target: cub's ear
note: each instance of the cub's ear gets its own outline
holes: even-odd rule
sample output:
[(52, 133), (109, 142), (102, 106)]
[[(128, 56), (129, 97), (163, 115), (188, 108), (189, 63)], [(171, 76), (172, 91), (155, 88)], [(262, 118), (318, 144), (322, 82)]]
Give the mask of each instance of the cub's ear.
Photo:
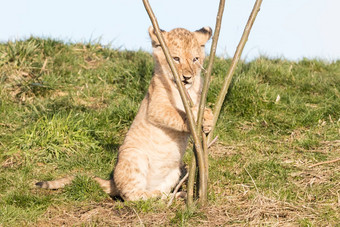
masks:
[[(153, 26), (150, 26), (148, 29), (149, 35), (151, 39), (152, 43), (152, 47), (159, 47), (160, 45), (160, 44), (157, 37), (154, 29)], [(161, 31), (164, 36), (165, 31), (163, 30), (161, 30)]]
[(204, 46), (205, 44), (210, 38), (212, 34), (212, 29), (209, 27), (204, 27), (200, 29), (195, 31), (194, 33), (198, 42), (201, 46)]

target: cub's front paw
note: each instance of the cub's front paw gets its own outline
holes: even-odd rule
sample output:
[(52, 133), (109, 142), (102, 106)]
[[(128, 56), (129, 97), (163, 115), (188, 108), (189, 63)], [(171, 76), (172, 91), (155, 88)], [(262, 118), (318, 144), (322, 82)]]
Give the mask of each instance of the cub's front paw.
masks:
[(213, 123), (213, 114), (211, 109), (209, 108), (205, 108), (203, 118), (203, 124), (202, 126), (203, 132), (207, 134), (208, 133), (211, 131)]

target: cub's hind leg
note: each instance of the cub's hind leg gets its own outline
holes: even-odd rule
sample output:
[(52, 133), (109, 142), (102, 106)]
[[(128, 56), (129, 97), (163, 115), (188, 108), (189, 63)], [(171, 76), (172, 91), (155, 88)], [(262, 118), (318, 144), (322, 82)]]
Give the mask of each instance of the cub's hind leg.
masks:
[(149, 170), (149, 161), (147, 155), (140, 151), (136, 149), (127, 149), (120, 152), (117, 164), (114, 171), (114, 182), (117, 189), (121, 197), (125, 200), (132, 201), (141, 200), (145, 200), (150, 198), (159, 197), (161, 196), (161, 192), (157, 190), (148, 190), (147, 183), (147, 178)]
[(179, 166), (178, 168), (174, 168), (168, 169), (162, 173), (162, 169), (157, 169), (157, 172), (161, 174), (156, 177), (153, 177), (153, 179), (149, 179), (149, 187), (150, 189), (159, 191), (162, 193), (162, 197), (160, 198), (164, 199), (168, 197), (171, 193), (171, 190), (176, 186), (179, 181), (180, 175), (180, 171)]

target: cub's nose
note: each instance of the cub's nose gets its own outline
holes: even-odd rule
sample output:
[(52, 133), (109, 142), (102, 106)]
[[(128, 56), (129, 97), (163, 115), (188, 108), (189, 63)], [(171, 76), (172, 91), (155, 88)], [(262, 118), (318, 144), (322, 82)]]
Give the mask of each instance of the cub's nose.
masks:
[(183, 75), (184, 80), (188, 81), (189, 80), (191, 79), (191, 76), (185, 76)]

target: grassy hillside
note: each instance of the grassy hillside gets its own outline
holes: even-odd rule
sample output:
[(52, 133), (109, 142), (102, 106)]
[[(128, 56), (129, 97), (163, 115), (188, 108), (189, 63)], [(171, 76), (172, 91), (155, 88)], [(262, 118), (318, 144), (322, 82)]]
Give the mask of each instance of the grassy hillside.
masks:
[[(202, 208), (186, 208), (184, 201), (178, 201), (169, 209), (163, 201), (128, 202), (114, 201), (102, 192), (99, 187), (86, 174), (109, 178), (116, 159), (117, 151), (146, 91), (153, 69), (152, 55), (141, 51), (135, 52), (114, 50), (97, 44), (65, 44), (56, 40), (31, 38), (25, 41), (0, 44), (0, 226), (35, 225), (83, 225), (87, 226), (128, 225), (257, 225), (334, 226), (340, 222), (340, 162), (311, 166), (317, 163), (340, 158), (340, 61), (332, 63), (306, 59), (296, 62), (279, 59), (274, 60), (260, 58), (248, 63), (242, 63), (238, 68), (220, 116), (216, 133), (220, 138), (210, 150), (209, 206)], [(229, 65), (230, 60), (216, 59), (208, 101), (212, 107)], [(62, 190), (50, 191), (35, 188), (34, 183), (40, 180), (55, 179), (70, 174), (80, 175), (73, 184)]]

